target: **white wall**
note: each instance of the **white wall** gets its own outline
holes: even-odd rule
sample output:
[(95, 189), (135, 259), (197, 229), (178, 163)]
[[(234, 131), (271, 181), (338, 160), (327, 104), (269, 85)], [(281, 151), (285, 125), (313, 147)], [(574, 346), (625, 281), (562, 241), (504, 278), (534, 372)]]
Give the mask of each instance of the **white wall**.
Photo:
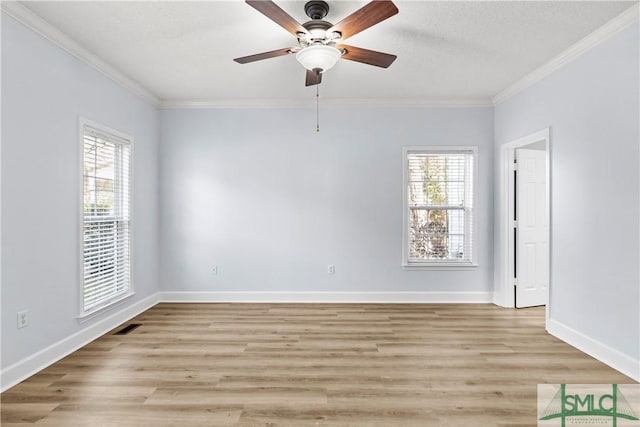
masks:
[[(551, 247), (550, 322), (570, 340), (589, 351), (598, 347), (635, 365), (635, 377), (640, 379), (640, 358), (639, 193), (640, 189), (639, 132), (639, 26), (633, 25), (530, 88), (495, 107), (495, 130), (497, 146), (547, 127), (551, 128), (550, 146), (551, 166)], [(501, 236), (496, 235), (496, 242), (501, 242)]]
[[(134, 136), (134, 268), (133, 277), (136, 295), (116, 309), (120, 310), (158, 292), (158, 113), (157, 109), (2, 13), (2, 143), (1, 188), (2, 206), (2, 370), (93, 325), (109, 314), (104, 313), (82, 324), (78, 323), (80, 282), (79, 252), (80, 220), (80, 180), (78, 118), (82, 116)], [(18, 330), (16, 326), (17, 310), (29, 309), (29, 327)]]
[[(236, 109), (166, 110), (161, 112), (161, 237), (162, 241), (161, 270), (162, 289), (167, 291), (228, 292), (282, 292), (281, 297), (298, 292), (479, 292), (490, 301), (493, 283), (493, 115), (492, 108), (458, 109), (336, 109), (321, 110), (322, 129), (318, 135), (315, 131), (315, 109)], [(401, 266), (402, 242), (402, 149), (403, 145), (479, 145), (478, 253), (479, 267), (471, 271), (404, 271)], [(336, 264), (336, 275), (327, 275), (327, 264)], [(211, 274), (212, 265), (218, 265), (218, 275)]]

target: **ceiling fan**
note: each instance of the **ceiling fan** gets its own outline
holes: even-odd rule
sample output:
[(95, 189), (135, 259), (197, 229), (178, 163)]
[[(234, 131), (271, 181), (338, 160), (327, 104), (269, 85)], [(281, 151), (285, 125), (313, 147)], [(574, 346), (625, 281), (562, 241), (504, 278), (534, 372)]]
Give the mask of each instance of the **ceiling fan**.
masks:
[(233, 59), (238, 63), (243, 64), (270, 58), (295, 54), (297, 59), (306, 69), (306, 87), (321, 83), (323, 73), (335, 65), (340, 58), (385, 68), (389, 67), (397, 56), (342, 44), (342, 41), (398, 13), (398, 9), (392, 1), (386, 0), (374, 0), (345, 18), (335, 25), (322, 19), (329, 13), (329, 5), (323, 0), (312, 0), (307, 2), (304, 7), (305, 13), (311, 20), (303, 24), (299, 23), (271, 0), (246, 0), (246, 3), (282, 27), (297, 38), (299, 46), (280, 49)]

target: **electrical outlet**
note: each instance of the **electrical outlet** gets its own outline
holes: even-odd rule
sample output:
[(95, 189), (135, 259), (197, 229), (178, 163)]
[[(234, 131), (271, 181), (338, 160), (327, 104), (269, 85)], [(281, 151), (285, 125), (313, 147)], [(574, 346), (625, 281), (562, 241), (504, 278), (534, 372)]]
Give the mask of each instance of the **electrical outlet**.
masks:
[(329, 265), (328, 266), (328, 274), (333, 275), (335, 274), (335, 265), (331, 264)]
[(17, 313), (17, 328), (19, 329), (28, 326), (28, 310), (23, 310)]
[(211, 273), (212, 271), (212, 275), (217, 275), (218, 273), (217, 265), (214, 265), (212, 268)]

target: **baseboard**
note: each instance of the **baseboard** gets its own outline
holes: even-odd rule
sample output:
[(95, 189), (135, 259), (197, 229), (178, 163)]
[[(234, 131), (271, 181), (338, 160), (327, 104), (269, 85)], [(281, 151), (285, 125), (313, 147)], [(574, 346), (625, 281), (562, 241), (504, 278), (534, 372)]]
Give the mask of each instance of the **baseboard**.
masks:
[(289, 302), (302, 303), (493, 303), (493, 292), (159, 292), (159, 302), (232, 302), (255, 303), (285, 303)]
[[(493, 293), (489, 292), (159, 292), (117, 312), (102, 320), (62, 340), (3, 370), (0, 374), (0, 391), (4, 391), (15, 385), (66, 356), (155, 305), (159, 302), (264, 302), (329, 303), (493, 303)], [(557, 321), (549, 319), (547, 323), (547, 332), (635, 380), (640, 382), (640, 362)]]
[(640, 360), (636, 360), (631, 357), (620, 352), (555, 320), (549, 319), (547, 323), (547, 331), (554, 336), (622, 373), (628, 376), (634, 380), (640, 382)]
[(8, 389), (80, 348), (155, 305), (158, 301), (158, 294), (156, 293), (101, 320), (22, 360), (8, 367), (0, 372), (0, 390), (4, 391)]

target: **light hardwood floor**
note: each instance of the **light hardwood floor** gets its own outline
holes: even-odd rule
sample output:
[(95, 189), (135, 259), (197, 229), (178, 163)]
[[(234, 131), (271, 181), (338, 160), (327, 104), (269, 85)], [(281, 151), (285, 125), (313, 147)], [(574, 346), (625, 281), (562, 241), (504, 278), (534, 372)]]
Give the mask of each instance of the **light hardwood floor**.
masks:
[(536, 387), (538, 383), (630, 383), (634, 381), (544, 332), (544, 308), (505, 309), (490, 305), (360, 304), (160, 304), (129, 322), (144, 324), (126, 336), (107, 334), (1, 395), (2, 426), (120, 427), (207, 426), (284, 426), (293, 427), (320, 426), (520, 427), (536, 425)]

